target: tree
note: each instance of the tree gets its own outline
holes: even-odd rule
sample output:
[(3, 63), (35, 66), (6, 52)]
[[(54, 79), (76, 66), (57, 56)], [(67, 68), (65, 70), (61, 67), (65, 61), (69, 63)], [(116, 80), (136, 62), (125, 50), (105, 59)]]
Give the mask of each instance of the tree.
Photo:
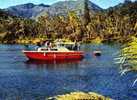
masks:
[(83, 21), (84, 19), (84, 25), (86, 26), (90, 20), (90, 17), (88, 4), (88, 0), (84, 0), (84, 13), (83, 17), (84, 15)]

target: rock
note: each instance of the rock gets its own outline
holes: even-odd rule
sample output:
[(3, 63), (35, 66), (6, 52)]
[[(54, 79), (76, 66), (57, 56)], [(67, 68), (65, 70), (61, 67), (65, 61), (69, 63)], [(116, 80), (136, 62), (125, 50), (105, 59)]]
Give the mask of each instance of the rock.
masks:
[(60, 95), (53, 97), (48, 98), (48, 100), (113, 100), (107, 97), (105, 97), (96, 93), (92, 92), (87, 93), (83, 92), (71, 92), (73, 93), (62, 95)]

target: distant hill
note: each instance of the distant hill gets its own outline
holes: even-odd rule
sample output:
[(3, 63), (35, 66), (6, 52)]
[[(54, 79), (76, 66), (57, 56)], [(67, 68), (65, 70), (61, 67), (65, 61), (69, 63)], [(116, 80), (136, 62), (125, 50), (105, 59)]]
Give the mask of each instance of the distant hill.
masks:
[[(65, 15), (70, 11), (75, 11), (78, 15), (82, 15), (84, 11), (84, 0), (78, 0), (76, 1), (60, 1), (51, 5), (47, 5), (43, 4), (36, 5), (32, 3), (24, 4), (10, 7), (6, 9), (5, 10), (14, 15), (26, 18), (34, 18), (45, 13), (47, 13), (52, 16), (59, 15)], [(102, 10), (101, 8), (90, 1), (86, 0), (88, 1), (88, 4), (90, 11), (94, 12)]]
[(1, 9), (0, 10), (0, 19), (8, 19), (10, 17), (15, 17), (11, 14), (10, 14), (7, 12)]
[(133, 2), (129, 1), (125, 1), (124, 3), (121, 3), (113, 7), (108, 8), (106, 11), (113, 11), (118, 13), (124, 16), (127, 15), (131, 16), (132, 15), (137, 15), (137, 1)]
[(10, 13), (10, 14), (14, 14), (13, 15), (22, 17), (27, 18), (31, 18), (38, 15), (38, 14), (44, 10), (49, 8), (51, 6), (42, 4), (36, 5), (32, 3), (27, 3), (29, 4), (24, 4), (10, 7), (4, 10)]

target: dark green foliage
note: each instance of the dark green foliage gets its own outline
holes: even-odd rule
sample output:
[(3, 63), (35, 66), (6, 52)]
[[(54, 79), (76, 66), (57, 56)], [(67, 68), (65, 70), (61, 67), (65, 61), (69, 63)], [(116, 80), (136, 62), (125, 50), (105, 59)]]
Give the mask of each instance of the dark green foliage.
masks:
[(37, 23), (33, 20), (20, 18), (18, 17), (12, 16), (7, 13), (3, 11), (0, 11), (0, 35), (1, 41), (5, 41), (5, 40), (10, 43), (11, 42), (12, 42), (19, 38), (30, 37), (28, 36), (32, 37), (37, 35), (36, 34), (38, 33), (37, 27), (36, 29), (37, 26)]

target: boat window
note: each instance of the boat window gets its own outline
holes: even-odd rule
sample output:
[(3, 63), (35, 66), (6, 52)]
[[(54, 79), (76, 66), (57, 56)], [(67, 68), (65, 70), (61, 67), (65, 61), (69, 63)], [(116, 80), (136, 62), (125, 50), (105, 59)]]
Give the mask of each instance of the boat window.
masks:
[(49, 49), (52, 51), (58, 51), (58, 49)]
[(49, 49), (41, 49), (41, 51), (47, 51)]

